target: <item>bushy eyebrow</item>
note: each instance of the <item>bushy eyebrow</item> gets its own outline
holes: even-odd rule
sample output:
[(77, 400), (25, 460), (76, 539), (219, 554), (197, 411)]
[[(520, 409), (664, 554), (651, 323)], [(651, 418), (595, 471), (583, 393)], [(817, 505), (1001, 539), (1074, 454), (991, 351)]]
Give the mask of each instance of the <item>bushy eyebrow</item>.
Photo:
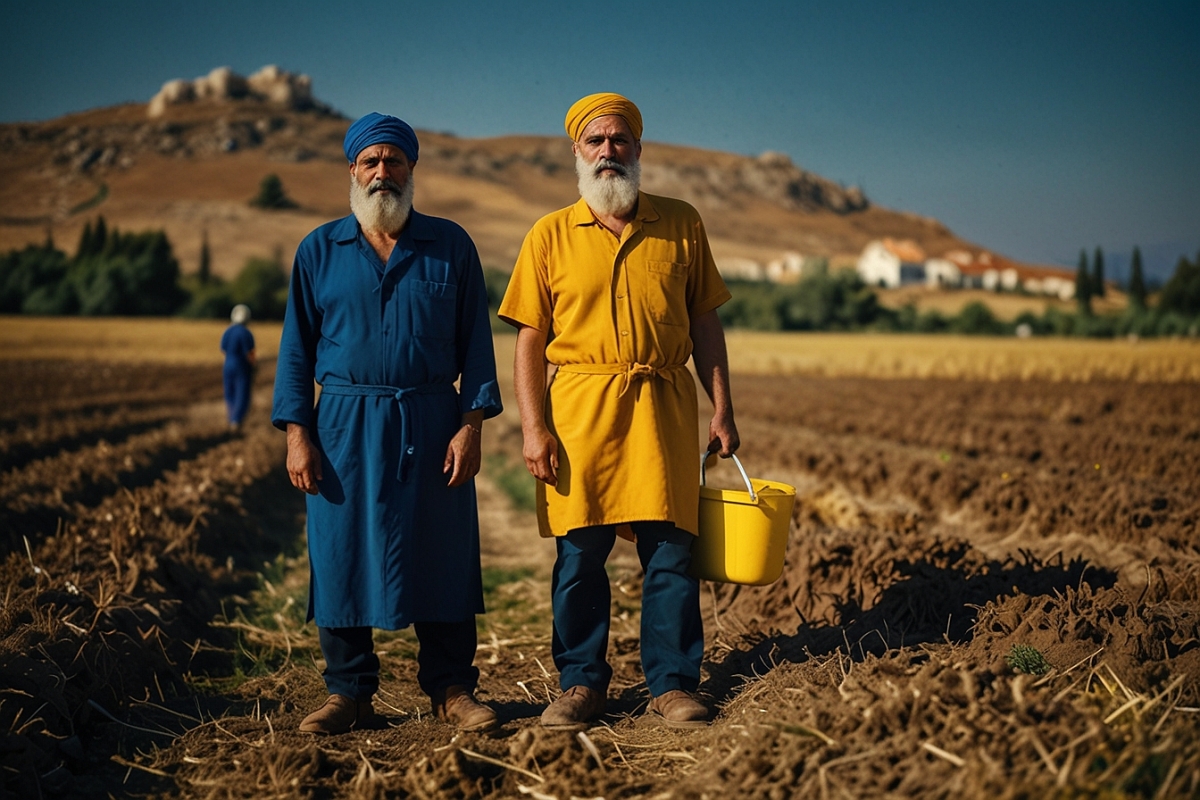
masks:
[(404, 163), (399, 157), (393, 156), (385, 158), (381, 158), (377, 156), (366, 156), (359, 163), (365, 166), (377, 164), (382, 161), (388, 165), (389, 167), (401, 165)]
[(600, 134), (595, 134), (584, 138), (584, 142), (588, 144), (596, 144), (602, 142), (606, 139), (610, 139), (614, 142), (619, 143), (626, 143), (631, 140), (623, 133), (619, 133), (607, 136)]

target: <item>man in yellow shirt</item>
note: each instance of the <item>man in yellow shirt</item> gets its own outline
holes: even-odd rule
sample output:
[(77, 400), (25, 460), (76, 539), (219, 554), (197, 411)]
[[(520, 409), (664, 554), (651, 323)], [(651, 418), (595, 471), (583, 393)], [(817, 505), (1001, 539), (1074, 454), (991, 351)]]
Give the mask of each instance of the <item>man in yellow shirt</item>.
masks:
[[(697, 580), (687, 575), (692, 540), (698, 529), (699, 483), (697, 394), (686, 362), (692, 356), (700, 379), (714, 406), (707, 449), (727, 458), (740, 445), (730, 395), (724, 334), (715, 309), (731, 297), (717, 271), (699, 214), (686, 202), (639, 192), (642, 120), (638, 107), (620, 95), (605, 93), (586, 96), (571, 107), (564, 123), (575, 153), (581, 200), (538, 221), (525, 239), (499, 314), (518, 329), (513, 376), (524, 436), (524, 459), (538, 483), (540, 533), (556, 537), (557, 557), (553, 575), (553, 654), (563, 692), (541, 715), (544, 727), (580, 731), (603, 712), (612, 669), (606, 661), (611, 597), (605, 563), (618, 534), (634, 540), (645, 573), (642, 600), (641, 653), (652, 713), (674, 727), (707, 725), (708, 710), (692, 696), (699, 683), (703, 641)], [(547, 361), (555, 372), (547, 394)]]

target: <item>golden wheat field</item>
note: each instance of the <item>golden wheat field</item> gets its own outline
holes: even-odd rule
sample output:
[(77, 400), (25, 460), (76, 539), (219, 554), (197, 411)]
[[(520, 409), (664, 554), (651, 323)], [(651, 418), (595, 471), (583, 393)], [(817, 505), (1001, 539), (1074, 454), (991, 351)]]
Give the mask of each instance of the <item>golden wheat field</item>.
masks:
[(555, 545), (538, 538), (511, 383), (512, 335), (494, 337), (506, 411), (484, 426), (484, 470), (477, 479), (487, 614), (479, 616), (479, 698), (497, 709), (502, 725), (495, 735), (458, 733), (435, 719), (416, 681), (415, 638), (408, 632), (377, 632), (383, 674), (375, 703), (387, 726), (320, 739), (298, 732), (299, 721), (325, 696), (316, 631), (304, 618), (308, 587), (303, 496), (287, 483), (283, 435), (268, 423), (279, 324), (251, 322), (261, 357), (251, 414), (236, 434), (224, 422), (218, 321), (0, 318), (0, 381), (10, 388), (0, 418), (0, 798), (607, 798), (1160, 798), (1200, 797), (1200, 346), (1193, 342), (728, 333), (742, 459), (752, 474), (797, 487), (782, 578), (769, 586), (702, 585), (705, 649), (700, 697), (714, 710), (710, 727), (686, 732), (654, 726), (638, 654), (641, 581), (636, 555), (622, 542), (609, 560), (613, 584), (608, 713), (579, 736), (541, 729), (538, 714), (559, 690), (551, 649), (549, 585)]
[[(218, 346), (221, 334), (229, 323), (217, 320), (99, 318), (32, 318), (0, 315), (0, 358), (9, 360), (60, 359), (102, 362), (141, 362), (184, 365), (221, 364), (223, 357)], [(281, 324), (276, 322), (252, 322), (259, 358), (273, 359), (277, 352)]]
[[(1130, 380), (1140, 382), (1200, 382), (1200, 341), (1190, 339), (1162, 340), (1086, 340), (1051, 338), (1026, 339), (966, 336), (756, 332), (736, 330), (726, 333), (731, 370), (739, 373), (871, 378), (875, 379), (930, 378), (977, 380), (1044, 380), (1057, 381)], [(511, 363), (511, 337), (496, 337), (498, 362)]]
[[(731, 367), (736, 372), (760, 374), (798, 374), (876, 378), (940, 378), (978, 380), (1131, 380), (1141, 382), (1200, 382), (1200, 341), (1190, 339), (1106, 340), (918, 335), (753, 332), (736, 330), (726, 333)], [(108, 361), (142, 361), (171, 364), (218, 364), (222, 358), (215, 344), (227, 323), (209, 320), (148, 319), (25, 318), (0, 315), (0, 359), (62, 359)], [(260, 358), (270, 359), (276, 354), (281, 323), (253, 322)], [(513, 336), (501, 333), (494, 337), (498, 363), (511, 364)]]

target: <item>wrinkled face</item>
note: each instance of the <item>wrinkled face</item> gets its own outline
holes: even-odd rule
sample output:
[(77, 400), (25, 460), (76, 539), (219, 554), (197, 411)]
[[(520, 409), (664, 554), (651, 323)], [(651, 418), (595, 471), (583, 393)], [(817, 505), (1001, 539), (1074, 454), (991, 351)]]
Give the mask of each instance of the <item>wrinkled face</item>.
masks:
[[(602, 178), (617, 174), (623, 174), (617, 165), (628, 167), (639, 160), (642, 150), (640, 140), (635, 139), (625, 119), (616, 115), (607, 115), (596, 118), (586, 126), (578, 141), (574, 142), (572, 148), (575, 155), (592, 165), (598, 166), (595, 174)], [(601, 159), (605, 160), (597, 165)]]
[(413, 165), (401, 150), (391, 145), (381, 144), (365, 148), (350, 167), (350, 207), (365, 232), (394, 234), (405, 226), (411, 210), (414, 193)]
[(615, 114), (597, 118), (587, 125), (578, 141), (573, 143), (580, 195), (595, 213), (622, 216), (636, 210), (640, 180), (640, 142), (635, 140), (625, 120)]
[(380, 192), (400, 194), (412, 173), (413, 165), (402, 150), (390, 144), (377, 144), (369, 146), (360, 152), (350, 167), (351, 174), (360, 185), (373, 195)]

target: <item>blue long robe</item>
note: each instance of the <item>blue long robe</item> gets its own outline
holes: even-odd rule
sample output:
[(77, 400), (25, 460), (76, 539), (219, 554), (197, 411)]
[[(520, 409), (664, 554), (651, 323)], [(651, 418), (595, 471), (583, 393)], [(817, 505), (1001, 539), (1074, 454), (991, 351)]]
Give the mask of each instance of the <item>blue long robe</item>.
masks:
[(240, 424), (248, 411), (254, 371), (254, 367), (247, 355), (256, 348), (252, 333), (242, 324), (235, 323), (229, 326), (223, 334), (220, 347), (225, 356), (223, 371), (223, 383), (228, 419), (231, 423)]
[[(318, 227), (301, 242), (295, 258), (278, 359), (272, 420), (282, 430), (291, 422), (307, 426), (321, 454), (323, 475), (317, 495), (307, 495), (307, 528), (311, 570), (309, 617), (322, 627), (368, 626), (396, 630), (415, 622), (457, 622), (483, 612), (478, 523), (473, 480), (452, 489), (442, 469), (448, 445), (467, 411), (482, 410), (486, 419), (502, 412), (482, 272), (475, 245), (457, 223), (413, 212), (386, 265), (382, 264), (351, 216)], [(314, 380), (323, 387), (314, 408)]]

